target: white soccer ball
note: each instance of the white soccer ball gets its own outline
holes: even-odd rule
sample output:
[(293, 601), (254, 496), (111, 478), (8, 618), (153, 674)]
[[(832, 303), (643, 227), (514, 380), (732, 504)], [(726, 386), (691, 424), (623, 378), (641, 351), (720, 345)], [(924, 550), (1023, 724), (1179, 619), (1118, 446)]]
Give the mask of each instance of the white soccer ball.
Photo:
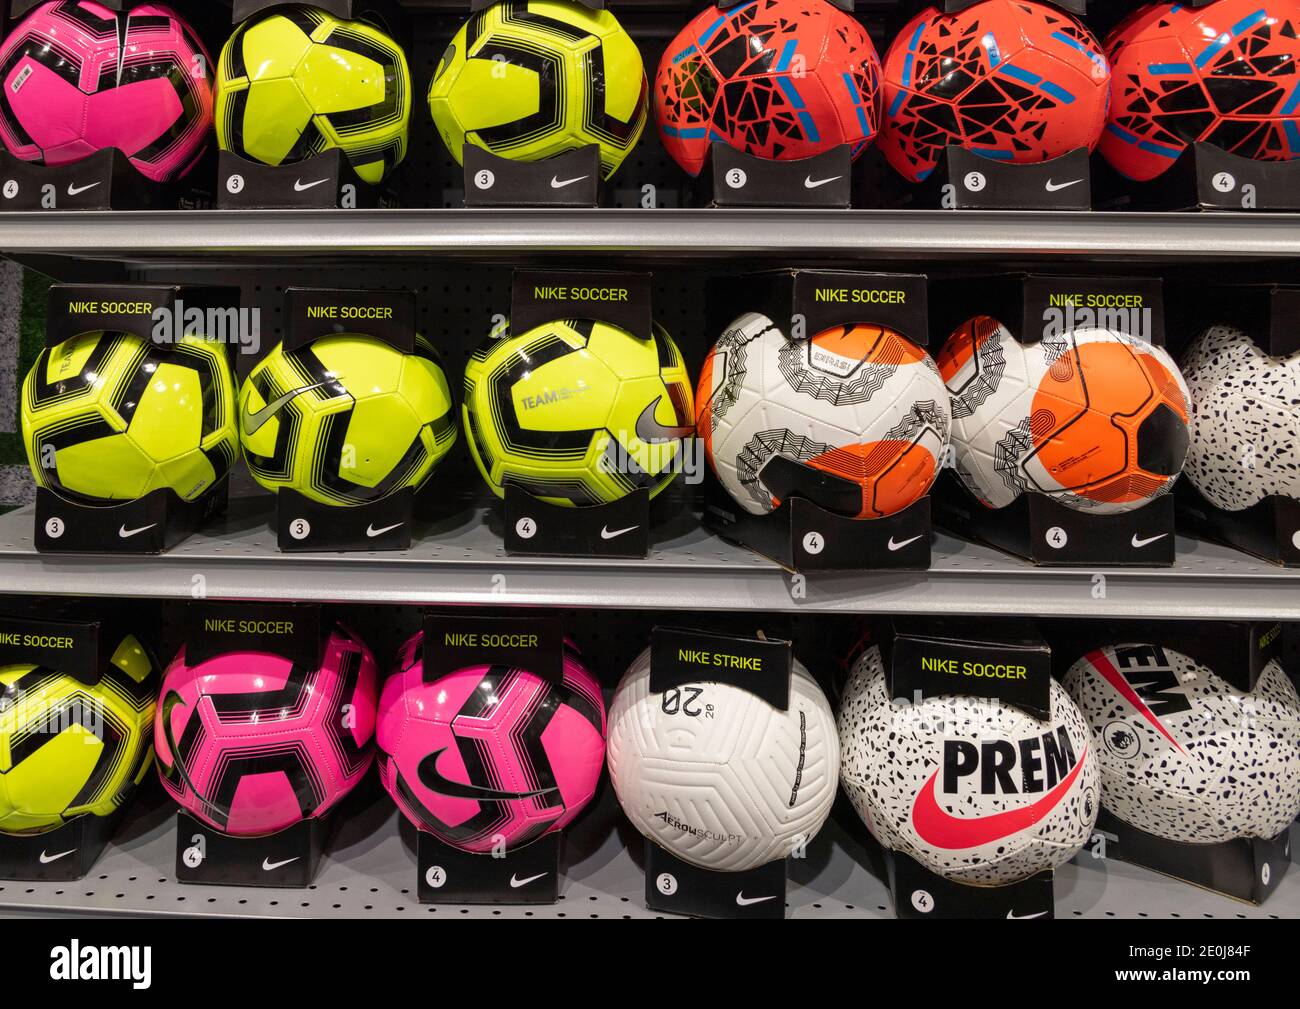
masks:
[(1228, 326), (1213, 326), (1204, 331), (1186, 350), (1181, 363), (1192, 401), (1190, 449), (1186, 467), (1187, 476), (1202, 495), (1219, 509), (1235, 511), (1250, 507), (1271, 494), (1300, 500), (1300, 352), (1282, 357), (1267, 356), (1244, 332)]
[(619, 683), (609, 713), (607, 759), (614, 790), (629, 820), (646, 837), (685, 862), (717, 871), (743, 871), (783, 858), (815, 836), (828, 817), (837, 789), (839, 747), (833, 712), (821, 689), (802, 664), (794, 661), (788, 710), (780, 711), (743, 688), (706, 681), (660, 694), (650, 693), (650, 650), (636, 658)]
[(1050, 719), (1042, 722), (1022, 709), (992, 699), (943, 695), (912, 703), (889, 699), (880, 651), (873, 646), (858, 660), (845, 687), (838, 721), (842, 752), (841, 779), (848, 796), (871, 832), (886, 848), (905, 853), (936, 874), (965, 884), (1002, 885), (1024, 879), (1070, 860), (1090, 838), (1098, 810), (1098, 767), (1083, 717), (1059, 684), (1050, 682)]
[(991, 508), (1004, 508), (1025, 492), (1039, 492), (1075, 509), (1109, 514), (1132, 510), (1169, 491), (1182, 468), (1187, 452), (1188, 392), (1177, 367), (1165, 350), (1122, 332), (1092, 328), (1072, 330), (1024, 345), (995, 319), (983, 315), (966, 321), (945, 343), (937, 362), (952, 399), (954, 468), (970, 492)]
[(764, 481), (763, 467), (776, 455), (849, 480), (861, 487), (860, 506), (852, 510), (854, 517), (882, 517), (901, 511), (927, 493), (943, 463), (950, 424), (948, 396), (933, 360), (924, 350), (891, 330), (867, 325), (836, 327), (806, 339), (790, 339), (769, 317), (747, 312), (729, 326), (704, 361), (697, 390), (697, 431), (714, 472), (732, 497), (749, 513), (764, 514), (780, 504), (777, 490)]
[(1268, 663), (1250, 694), (1240, 692), (1204, 666), (1175, 650), (1147, 644), (1106, 646), (1083, 657), (1070, 668), (1063, 681), (1087, 717), (1101, 767), (1102, 804), (1116, 817), (1148, 833), (1183, 843), (1215, 843), (1241, 837), (1274, 838), (1287, 828), (1300, 812), (1300, 697), (1278, 663)]

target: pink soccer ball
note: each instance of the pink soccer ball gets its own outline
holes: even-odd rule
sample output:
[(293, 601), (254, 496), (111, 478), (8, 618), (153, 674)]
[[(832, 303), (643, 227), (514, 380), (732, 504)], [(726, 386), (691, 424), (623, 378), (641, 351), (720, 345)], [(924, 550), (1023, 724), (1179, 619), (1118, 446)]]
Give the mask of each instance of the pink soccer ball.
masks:
[(191, 27), (167, 6), (150, 3), (119, 14), (91, 0), (58, 0), (37, 6), (4, 41), (0, 51), (0, 136), (11, 155), (47, 166), (74, 162), (104, 148), (119, 148), (142, 174), (159, 183), (183, 176), (202, 153), (211, 134), (213, 118), (213, 77), (211, 60)]
[(572, 649), (565, 648), (562, 683), (556, 684), (524, 669), (482, 665), (465, 668), (433, 680), (424, 677), (422, 633), (408, 641), (399, 655), (397, 672), (386, 681), (379, 703), (377, 734), (381, 780), (405, 816), (417, 827), (464, 851), (485, 852), (499, 846), (516, 849), (569, 824), (593, 797), (604, 761), (606, 715), (599, 685)]
[(187, 665), (183, 647), (165, 672), (155, 719), (155, 744), (160, 774), (165, 788), (184, 809), (220, 832), (240, 836), (266, 835), (327, 812), (358, 783), (372, 762), (377, 690), (377, 666), (371, 651), (341, 624), (330, 633), (320, 668), (305, 668), (277, 655), (258, 652), (227, 653), (194, 666)]

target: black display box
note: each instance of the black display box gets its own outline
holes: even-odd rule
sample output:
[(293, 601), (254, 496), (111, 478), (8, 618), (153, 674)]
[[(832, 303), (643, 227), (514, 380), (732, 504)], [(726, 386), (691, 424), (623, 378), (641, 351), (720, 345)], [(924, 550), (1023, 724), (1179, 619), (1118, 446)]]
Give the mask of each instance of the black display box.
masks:
[[(126, 332), (148, 342), (159, 354), (166, 354), (182, 333), (220, 340), (228, 353), (233, 374), (233, 355), (244, 334), (228, 332), (229, 319), (242, 320), (238, 289), (205, 286), (57, 284), (49, 288), (45, 343), (50, 349), (75, 336), (94, 331)], [(57, 553), (157, 554), (170, 549), (227, 507), (228, 475), (221, 478), (194, 500), (185, 500), (169, 488), (160, 488), (138, 499), (104, 504), (80, 503), (39, 487), (36, 494), (34, 540), (37, 551)]]
[(695, 180), (696, 202), (719, 208), (755, 208), (846, 209), (852, 205), (853, 179), (853, 160), (849, 146), (843, 144), (807, 158), (787, 160), (775, 160), (756, 157), (735, 149), (726, 143), (714, 141), (710, 146), (705, 166)]
[(1008, 210), (1087, 211), (1092, 207), (1092, 187), (1089, 154), (1086, 148), (1079, 148), (1046, 161), (1029, 163), (1003, 162), (984, 157), (963, 147), (950, 145), (943, 151), (935, 168), (922, 182), (914, 184), (891, 172), (889, 203), (895, 206), (952, 210)]
[[(761, 468), (762, 481), (782, 503), (768, 514), (752, 515), (733, 500), (711, 471), (705, 476), (705, 523), (725, 539), (747, 547), (794, 571), (865, 570), (925, 570), (931, 563), (930, 499), (927, 495), (896, 514), (863, 520), (855, 517), (862, 504), (859, 485), (776, 454)], [(923, 347), (929, 343), (929, 312), (926, 275), (791, 269), (712, 279), (708, 293), (708, 331), (721, 334), (745, 311), (767, 316), (793, 339), (807, 339), (836, 326), (870, 323), (892, 330)]]
[[(1072, 509), (1042, 494), (1026, 492), (1004, 508), (994, 509), (982, 504), (951, 471), (942, 475), (934, 498), (936, 522), (964, 537), (976, 540), (1045, 566), (1080, 567), (1171, 567), (1175, 558), (1174, 507), (1170, 494), (1162, 495), (1131, 511), (1103, 515)], [(1162, 284), (1160, 278), (1012, 273), (956, 278), (934, 285), (931, 305), (936, 331), (949, 334), (972, 316), (985, 315), (999, 320), (1020, 343), (1028, 344), (1078, 328), (1095, 327), (1121, 331), (1156, 346), (1164, 346), (1166, 325)]]
[[(1290, 868), (1289, 828), (1274, 838), (1240, 838), (1212, 844), (1181, 843), (1151, 834), (1124, 822), (1103, 808), (1098, 816), (1096, 856), (1115, 858), (1256, 905), (1263, 903)], [(1053, 633), (1053, 654), (1058, 675), (1062, 675), (1079, 659), (1097, 648), (1138, 641), (1174, 642), (1173, 648), (1208, 668), (1239, 691), (1251, 692), (1267, 664), (1281, 658), (1283, 646), (1282, 624), (1275, 622), (1159, 621), (1154, 635), (1151, 626), (1134, 627), (1130, 636), (1113, 625), (1071, 621)]]
[(474, 144), (466, 143), (461, 150), (464, 176), (464, 202), (467, 207), (531, 207), (592, 208), (601, 204), (603, 170), (600, 161), (598, 145), (592, 144), (538, 161), (523, 161), (504, 158)]
[[(1200, 283), (1195, 286), (1179, 287), (1170, 304), (1181, 308), (1173, 322), (1177, 331), (1193, 339), (1205, 328), (1206, 321), (1242, 330), (1264, 354), (1276, 358), (1300, 353), (1300, 330), (1294, 324), (1300, 316), (1300, 286), (1272, 284), (1220, 285)], [(1174, 495), (1178, 508), (1178, 521), (1202, 537), (1221, 542), (1286, 567), (1300, 567), (1300, 499), (1269, 494), (1256, 504), (1235, 512), (1220, 508), (1204, 497), (1185, 475), (1177, 482)]]
[(1188, 146), (1160, 176), (1144, 182), (1127, 179), (1108, 166), (1098, 172), (1098, 205), (1103, 208), (1139, 211), (1175, 211), (1196, 210), (1222, 212), (1300, 211), (1300, 161), (1258, 161), (1235, 155), (1209, 143), (1196, 142)]
[[(705, 680), (742, 688), (778, 710), (788, 710), (793, 661), (791, 641), (772, 638), (747, 638), (684, 628), (655, 626), (651, 636), (650, 694), (661, 694), (677, 687)], [(715, 919), (752, 918), (784, 918), (787, 876), (784, 858), (742, 872), (720, 872), (685, 862), (647, 837), (645, 844), (645, 904), (650, 910)], [(746, 663), (701, 663), (700, 657), (720, 654), (744, 656)]]

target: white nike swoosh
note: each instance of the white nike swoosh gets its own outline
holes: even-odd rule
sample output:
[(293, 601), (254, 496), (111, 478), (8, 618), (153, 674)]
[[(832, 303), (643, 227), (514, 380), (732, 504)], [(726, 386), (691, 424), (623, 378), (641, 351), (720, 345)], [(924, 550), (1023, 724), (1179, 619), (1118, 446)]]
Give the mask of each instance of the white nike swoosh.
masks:
[(736, 904), (743, 907), (774, 900), (776, 895), (771, 895), (749, 898), (745, 897), (742, 891), (737, 894), (735, 900)]
[(151, 524), (133, 529), (128, 530), (124, 523), (119, 529), (119, 537), (123, 539), (127, 539), (144, 532), (155, 527), (158, 523), (151, 523)]
[(399, 522), (376, 530), (371, 523), (367, 529), (366, 534), (368, 538), (374, 538), (392, 530), (398, 528), (405, 523)]
[(99, 181), (81, 186), (76, 186), (73, 184), (69, 184), (67, 190), (67, 195), (73, 197), (90, 190), (100, 185)]
[(916, 541), (922, 538), (924, 534), (920, 534), (897, 543), (891, 535), (888, 544), (888, 548), (891, 552), (899, 550)]
[(1017, 915), (1013, 910), (1009, 910), (1006, 916), (1007, 919), (1013, 919), (1018, 920), (1038, 918), (1047, 915), (1046, 911), (1023, 915)]
[(244, 417), (244, 434), (252, 435), (274, 416), (284, 405), (300, 394), (328, 385), (338, 379), (334, 378), (329, 380), (293, 389), (278, 397), (258, 410), (246, 413)]
[(806, 176), (804, 184), (806, 189), (815, 189), (835, 181), (843, 177), (839, 175), (818, 180), (813, 180), (810, 176)]
[(1045, 188), (1047, 192), (1055, 192), (1077, 184), (1083, 180), (1077, 179), (1061, 183), (1055, 183), (1049, 178), (1045, 184)]
[(609, 530), (607, 525), (603, 527), (601, 533), (602, 540), (611, 540), (639, 528), (635, 525), (617, 530)]
[(329, 181), (327, 177), (305, 184), (299, 179), (295, 181), (294, 188), (296, 192), (305, 192)]
[(559, 180), (557, 176), (553, 176), (549, 186), (554, 189), (561, 189), (588, 178), (588, 176), (585, 175), (564, 180)]
[(1135, 532), (1131, 540), (1131, 544), (1133, 548), (1140, 548), (1159, 540), (1168, 535), (1168, 533), (1163, 533), (1140, 539)]
[(73, 853), (76, 849), (75, 848), (48, 856), (43, 849), (39, 857), (39, 863), (44, 864), (51, 863)]
[(513, 888), (520, 888), (546, 876), (546, 872), (527, 877), (521, 880), (513, 873), (509, 884)]
[(275, 862), (271, 862), (268, 857), (263, 860), (262, 869), (269, 872), (298, 860), (299, 856), (295, 856), (284, 860)]

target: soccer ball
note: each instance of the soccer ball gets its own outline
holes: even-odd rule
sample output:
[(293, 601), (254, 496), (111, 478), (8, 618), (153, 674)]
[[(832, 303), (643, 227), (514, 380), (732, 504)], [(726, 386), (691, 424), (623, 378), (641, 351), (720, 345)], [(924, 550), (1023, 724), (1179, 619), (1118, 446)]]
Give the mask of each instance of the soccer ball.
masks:
[(525, 669), (483, 665), (464, 668), (435, 679), (424, 676), (422, 632), (407, 642), (398, 656), (398, 671), (386, 681), (380, 700), (377, 734), (381, 780), (401, 811), (416, 827), (463, 851), (483, 853), (502, 846), (514, 850), (568, 825), (593, 798), (604, 761), (605, 709), (599, 685), (573, 649), (566, 645), (561, 683), (553, 683)]
[(648, 649), (635, 660), (620, 681), (611, 705), (607, 761), (618, 800), (632, 824), (647, 838), (684, 861), (714, 871), (745, 871), (788, 856), (813, 838), (827, 820), (836, 794), (840, 752), (832, 711), (820, 687), (800, 662), (794, 660), (788, 710), (782, 711), (740, 687), (705, 681), (657, 694), (650, 691), (651, 654)]
[(1233, 154), (1250, 159), (1276, 161), (1300, 158), (1300, 104), (1294, 100), (1300, 83), (1300, 12), (1294, 4), (1253, 0), (1219, 0), (1204, 7), (1165, 3), (1140, 7), (1117, 26), (1105, 41), (1113, 72), (1112, 102), (1099, 151), (1119, 173), (1142, 182), (1160, 176), (1192, 142), (1211, 143)]
[(320, 668), (305, 667), (275, 654), (231, 651), (191, 667), (182, 648), (164, 673), (154, 732), (160, 775), (166, 790), (182, 808), (214, 829), (233, 836), (258, 836), (277, 832), (303, 820), (322, 816), (356, 785), (372, 763), (378, 669), (370, 651), (349, 629), (337, 624), (329, 634)]
[(42, 350), (23, 384), (21, 418), (25, 447), (36, 484), (73, 501), (90, 504), (137, 499), (159, 488), (169, 488), (185, 500), (194, 500), (227, 475), (238, 453), (234, 408), (235, 381), (224, 346), (190, 334), (165, 348), (124, 332), (92, 331)]
[(1102, 805), (1121, 820), (1148, 833), (1182, 843), (1217, 843), (1244, 837), (1274, 838), (1286, 830), (1300, 812), (1300, 696), (1276, 660), (1267, 664), (1250, 694), (1241, 692), (1198, 663), (1175, 650), (1149, 644), (1106, 646), (1081, 658), (1068, 671), (1063, 681), (1090, 723), (1094, 748), (1100, 759)]
[(377, 184), (402, 161), (406, 153), (412, 97), (410, 75), (403, 49), (381, 29), (363, 20), (347, 21), (313, 7), (293, 5), (240, 24), (223, 49), (217, 75), (216, 128), (220, 147), (248, 159), (271, 165), (294, 164), (333, 148), (341, 149), (362, 181)]
[(998, 886), (1021, 880), (1069, 861), (1091, 837), (1098, 810), (1099, 769), (1084, 718), (1063, 688), (1054, 679), (1050, 684), (1050, 718), (1043, 721), (1014, 706), (987, 698), (941, 695), (914, 702), (890, 700), (880, 651), (874, 645), (859, 658), (844, 689), (838, 723), (842, 754), (841, 779), (850, 800), (872, 834), (887, 848), (904, 853), (940, 876), (964, 884)]
[(1191, 396), (1190, 446), (1185, 471), (1195, 488), (1216, 507), (1231, 511), (1243, 510), (1271, 495), (1300, 499), (1300, 462), (1296, 454), (1300, 441), (1300, 352), (1281, 357), (1268, 357), (1244, 332), (1228, 326), (1209, 326), (1186, 351), (1180, 364)]
[(461, 163), (464, 143), (476, 144), (501, 157), (532, 162), (593, 144), (598, 145), (603, 174), (609, 178), (639, 141), (646, 121), (648, 85), (641, 56), (634, 42), (611, 13), (560, 0), (524, 0), (520, 2), (499, 2), (475, 14), (457, 33), (440, 60), (428, 94), (433, 121), (451, 154)]
[(851, 513), (860, 518), (876, 518), (896, 513), (925, 495), (941, 468), (951, 420), (948, 396), (934, 361), (919, 347), (887, 328), (864, 325), (835, 327), (806, 340), (789, 339), (769, 317), (746, 312), (727, 329), (704, 361), (697, 392), (697, 426), (711, 467), (729, 493), (748, 513), (763, 514), (781, 504), (777, 495), (764, 481), (764, 466), (777, 455), (859, 484), (862, 492)]
[(1098, 42), (1082, 24), (1059, 9), (1026, 0), (986, 0), (951, 15), (929, 7), (908, 23), (889, 48), (884, 63), (884, 117), (879, 144), (892, 167), (913, 182), (927, 178), (949, 144), (992, 159), (1020, 163), (1044, 161), (1078, 148), (1094, 149), (1105, 123), (1111, 74)]
[(213, 119), (211, 60), (191, 27), (168, 6), (147, 3), (120, 14), (92, 0), (58, 0), (37, 6), (0, 45), (0, 135), (10, 155), (46, 166), (78, 161), (104, 148), (118, 148), (147, 178), (160, 183), (185, 175), (206, 148)]
[(125, 802), (149, 768), (155, 702), (154, 663), (146, 649), (131, 635), (122, 639), (96, 685), (89, 686), (72, 676), (38, 665), (19, 663), (0, 666), (0, 831), (6, 834), (32, 834), (47, 832), (82, 814), (109, 816)]
[(673, 481), (686, 440), (694, 433), (692, 393), (684, 361), (672, 338), (657, 324), (649, 341), (606, 323), (566, 319), (486, 343), (472, 357), (465, 372), (464, 424), (474, 461), (490, 487), (500, 497), (509, 483), (549, 502), (564, 505), (592, 505), (616, 500), (644, 486), (652, 497)]
[(458, 437), (451, 394), (439, 357), (427, 339), (417, 335), (414, 354), (404, 354), (384, 342), (358, 335), (327, 336), (289, 353), (279, 343), (252, 369), (240, 392), (239, 433), (249, 471), (257, 482), (273, 492), (288, 487), (319, 503), (348, 506), (377, 500), (406, 487), (420, 489)]
[(1073, 329), (1026, 346), (995, 320), (982, 315), (968, 320), (948, 339), (937, 361), (951, 395), (956, 471), (969, 491), (991, 508), (1005, 507), (1026, 491), (1044, 494), (1073, 509), (1106, 514), (1130, 511), (1169, 491), (1183, 465), (1188, 446), (1188, 392), (1176, 365), (1165, 350), (1126, 333), (1094, 328)]
[(655, 80), (655, 109), (661, 137), (668, 153), (692, 176), (700, 172), (710, 145), (717, 141), (749, 155), (772, 160), (802, 159), (848, 144), (855, 158), (875, 137), (880, 120), (880, 63), (873, 43), (860, 23), (824, 0), (756, 0), (724, 11), (709, 5), (690, 22), (669, 45), (660, 62)]

